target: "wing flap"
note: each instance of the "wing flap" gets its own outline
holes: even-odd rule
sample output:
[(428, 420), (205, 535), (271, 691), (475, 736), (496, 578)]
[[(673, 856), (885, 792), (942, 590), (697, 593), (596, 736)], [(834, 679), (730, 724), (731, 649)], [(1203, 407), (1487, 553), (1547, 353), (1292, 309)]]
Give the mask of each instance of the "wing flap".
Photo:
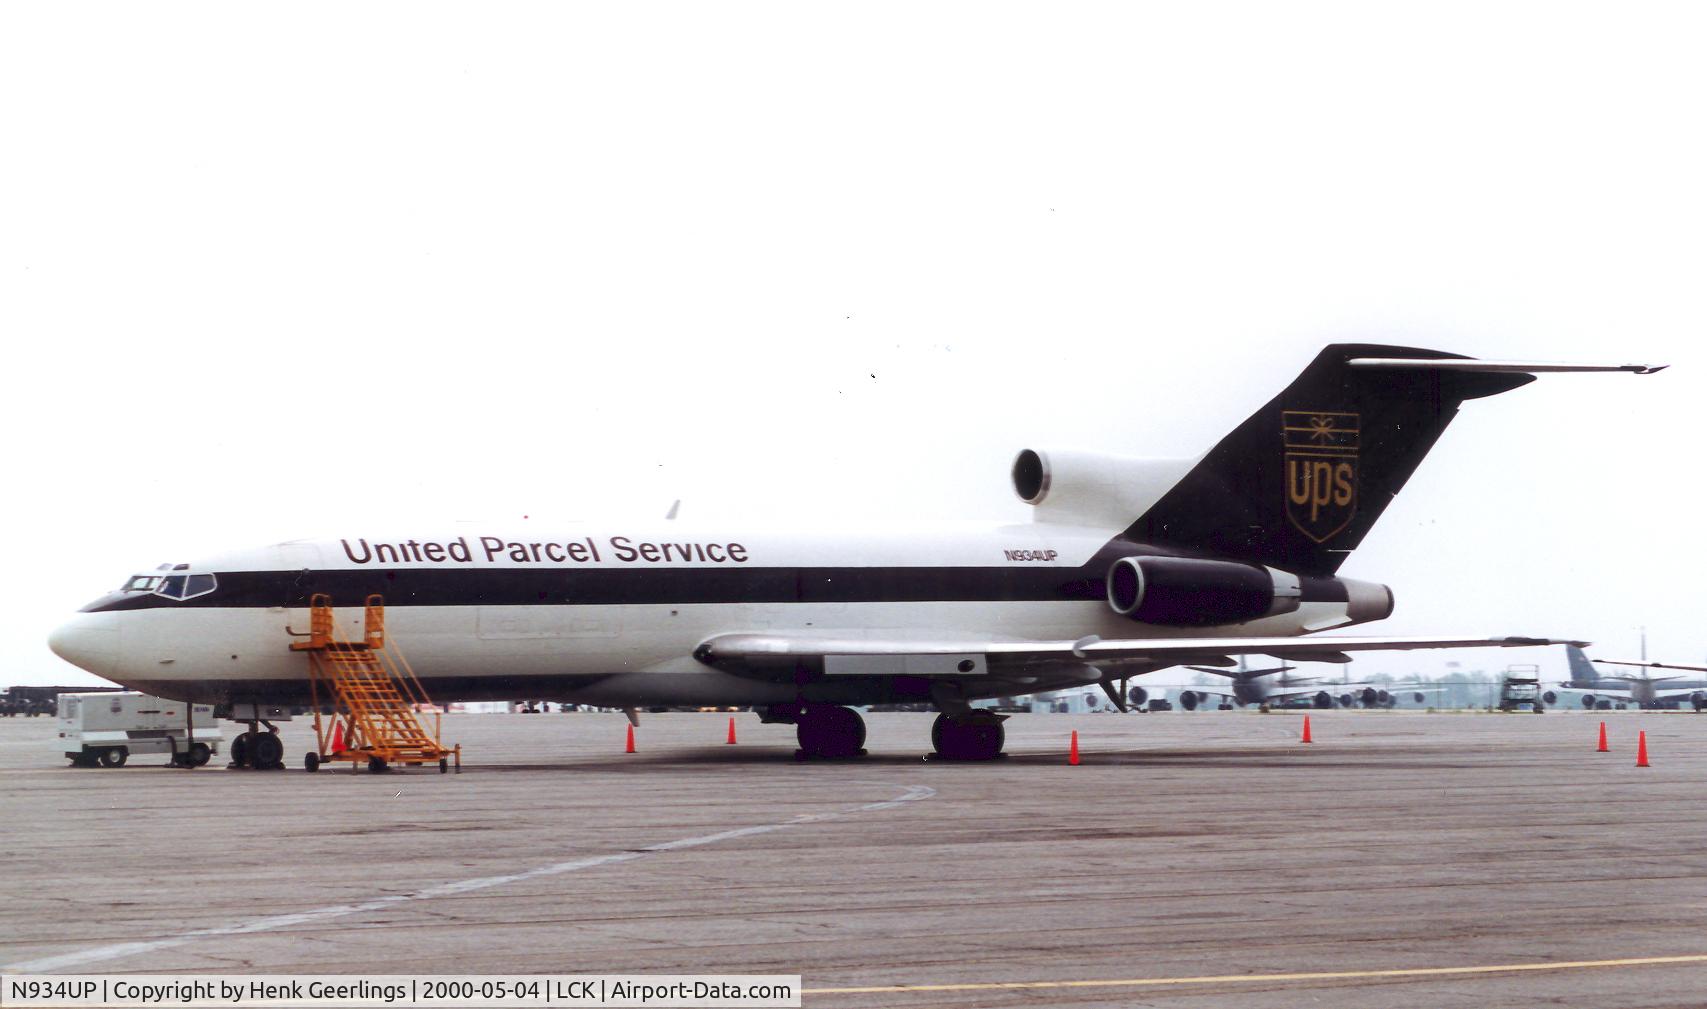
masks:
[[(986, 674), (983, 664), (1006, 666), (1074, 661), (1096, 665), (1146, 663), (1158, 668), (1189, 663), (1230, 664), (1229, 655), (1266, 655), (1281, 659), (1343, 661), (1356, 651), (1538, 646), (1585, 643), (1530, 637), (1451, 638), (1447, 637), (1322, 637), (1119, 639), (1086, 638), (1075, 641), (1037, 641), (860, 639), (765, 633), (731, 633), (708, 638), (694, 652), (696, 660), (718, 667), (793, 669), (804, 663), (838, 669), (839, 675), (913, 675), (954, 677)], [(879, 658), (902, 659), (902, 664), (872, 662)], [(961, 668), (970, 660), (974, 669)]]

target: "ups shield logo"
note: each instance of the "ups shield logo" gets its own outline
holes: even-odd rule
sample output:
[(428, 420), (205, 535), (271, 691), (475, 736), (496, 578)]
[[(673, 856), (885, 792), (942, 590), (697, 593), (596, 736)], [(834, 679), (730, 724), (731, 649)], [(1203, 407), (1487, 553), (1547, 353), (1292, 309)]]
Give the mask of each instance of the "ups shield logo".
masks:
[(1322, 411), (1283, 411), (1284, 470), (1287, 516), (1294, 526), (1317, 544), (1324, 543), (1347, 528), (1356, 512), (1359, 414)]

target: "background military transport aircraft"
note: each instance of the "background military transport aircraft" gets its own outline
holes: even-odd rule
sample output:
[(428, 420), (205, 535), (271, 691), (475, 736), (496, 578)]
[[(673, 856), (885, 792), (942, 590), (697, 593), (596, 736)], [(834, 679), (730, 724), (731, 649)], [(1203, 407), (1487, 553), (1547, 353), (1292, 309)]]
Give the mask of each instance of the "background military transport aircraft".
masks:
[(1571, 679), (1558, 689), (1581, 694), (1581, 705), (1590, 709), (1632, 704), (1644, 709), (1688, 705), (1698, 712), (1707, 709), (1707, 679), (1692, 679), (1680, 676), (1651, 676), (1645, 672), (1637, 675), (1600, 673), (1594, 664), (1707, 673), (1707, 667), (1643, 661), (1590, 660), (1580, 648), (1569, 645), (1566, 649)]
[(1014, 491), (1035, 508), (1032, 524), (896, 530), (719, 530), (686, 534), (681, 523), (522, 535), (490, 529), (434, 535), (415, 530), (298, 541), (146, 571), (86, 607), (50, 636), (54, 652), (90, 672), (154, 694), (195, 702), (307, 704), (308, 658), (290, 650), (287, 628), (306, 628), (311, 595), (330, 593), (347, 636), (359, 640), (363, 597), (383, 594), (390, 637), (403, 643), (418, 677), (436, 700), (553, 698), (628, 709), (650, 705), (755, 705), (767, 721), (794, 722), (803, 751), (828, 757), (859, 753), (866, 730), (854, 704), (928, 701), (940, 711), (931, 736), (940, 755), (970, 760), (997, 756), (1003, 744), (1002, 716), (971, 707), (970, 700), (1108, 683), (1183, 663), (1231, 667), (1237, 654), (1340, 663), (1357, 650), (1536, 645), (1538, 638), (1316, 637), (1319, 632), (1387, 618), (1395, 603), (1388, 587), (1335, 575), (1465, 401), (1518, 388), (1543, 371), (1654, 371), (1646, 366), (1571, 366), (1482, 361), (1430, 350), (1378, 345), (1328, 346), (1287, 388), (1196, 461), (1153, 461), (1078, 452), (1021, 450), (1011, 468)]
[(1181, 706), (1189, 711), (1206, 704), (1210, 697), (1220, 698), (1229, 706), (1243, 707), (1253, 705), (1261, 707), (1306, 706), (1322, 709), (1361, 706), (1367, 708), (1395, 707), (1398, 699), (1408, 696), (1420, 704), (1428, 693), (1441, 691), (1445, 688), (1420, 684), (1334, 681), (1311, 675), (1295, 676), (1288, 675), (1295, 667), (1285, 666), (1248, 670), (1242, 664), (1238, 670), (1230, 670), (1204, 666), (1189, 666), (1193, 670), (1226, 677), (1231, 681), (1227, 687), (1199, 686), (1188, 688), (1181, 694)]

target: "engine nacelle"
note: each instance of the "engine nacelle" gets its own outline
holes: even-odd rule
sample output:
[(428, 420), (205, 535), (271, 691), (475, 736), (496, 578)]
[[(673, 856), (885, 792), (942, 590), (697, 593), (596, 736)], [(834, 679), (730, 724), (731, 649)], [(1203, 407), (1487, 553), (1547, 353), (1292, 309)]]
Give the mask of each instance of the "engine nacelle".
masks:
[(1595, 695), (1591, 694), (1584, 694), (1581, 699), (1582, 706), (1588, 710), (1594, 710), (1597, 705), (1597, 699)]
[(1556, 703), (1558, 699), (1557, 693), (1549, 690), (1542, 694), (1542, 701), (1548, 705), (1552, 705)]
[(1150, 696), (1147, 690), (1141, 686), (1131, 686), (1128, 691), (1128, 701), (1134, 707), (1141, 707), (1146, 704)]
[(1298, 610), (1301, 590), (1298, 577), (1272, 568), (1237, 562), (1146, 556), (1118, 558), (1107, 574), (1107, 599), (1116, 613), (1138, 622), (1172, 626), (1201, 626), (1235, 624)]
[(1179, 702), (1182, 709), (1186, 711), (1194, 711), (1199, 705), (1199, 694), (1193, 691), (1185, 690), (1180, 693), (1179, 698)]
[(1125, 527), (1155, 504), (1193, 466), (1193, 460), (1151, 460), (1075, 451), (1046, 451), (1026, 449), (1017, 454), (1011, 470), (1012, 485), (1020, 499), (1035, 507), (1038, 520), (1113, 528)]
[(1348, 708), (1354, 706), (1355, 700), (1351, 693), (1343, 693), (1336, 698), (1339, 706)]
[(1332, 696), (1325, 691), (1320, 691), (1313, 696), (1312, 701), (1315, 708), (1320, 709), (1330, 709), (1334, 707), (1334, 700)]

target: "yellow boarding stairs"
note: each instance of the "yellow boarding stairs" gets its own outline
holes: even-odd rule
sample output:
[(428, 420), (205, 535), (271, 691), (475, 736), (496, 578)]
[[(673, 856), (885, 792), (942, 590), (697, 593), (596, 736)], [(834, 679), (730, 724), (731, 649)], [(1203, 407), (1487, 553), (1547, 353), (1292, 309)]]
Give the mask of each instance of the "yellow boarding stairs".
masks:
[[(453, 759), (460, 774), (460, 745), (450, 749), (440, 743), (437, 722), (430, 732), (418, 714), (432, 707), (425, 691), (395, 644), (388, 646), (385, 635), (383, 598), (377, 594), (366, 597), (363, 641), (346, 641), (337, 636), (331, 597), (322, 593), (311, 596), (311, 625), (306, 641), (291, 642), (291, 650), (308, 652), (317, 749), (305, 755), (305, 768), (311, 772), (327, 761), (366, 762), (370, 771), (381, 772), (396, 764), (415, 766), (437, 762), (443, 774)], [(329, 702), (334, 710), (331, 718), (322, 720), (322, 705)]]

